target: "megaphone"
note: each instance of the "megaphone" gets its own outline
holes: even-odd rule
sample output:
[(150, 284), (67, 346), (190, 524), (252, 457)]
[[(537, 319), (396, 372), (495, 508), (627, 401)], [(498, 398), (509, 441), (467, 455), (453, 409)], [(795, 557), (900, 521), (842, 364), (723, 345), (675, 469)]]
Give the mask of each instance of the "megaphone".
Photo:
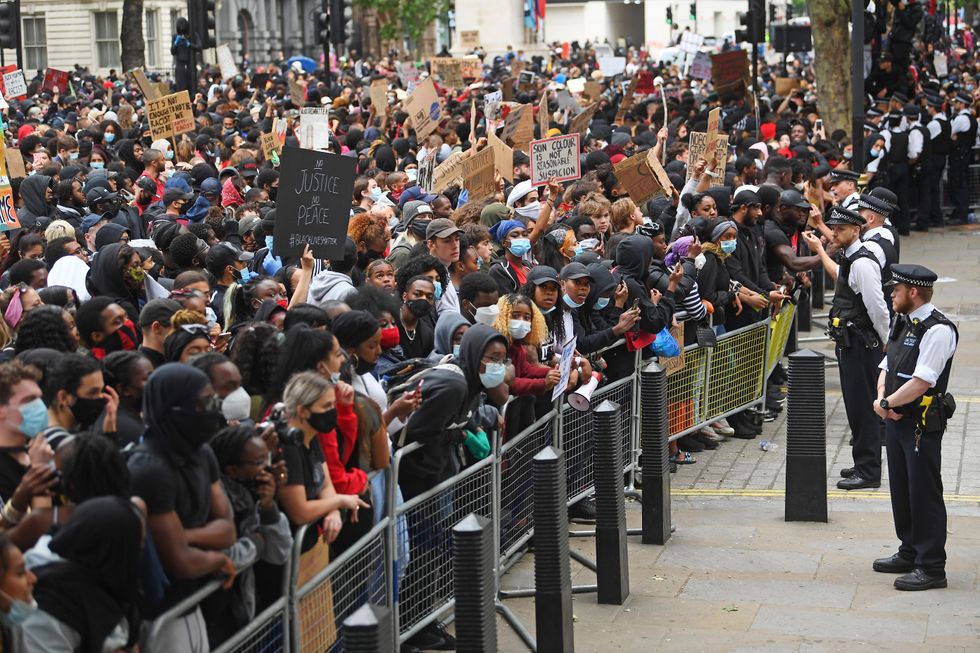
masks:
[(590, 410), (591, 401), (591, 397), (597, 387), (601, 377), (601, 373), (593, 371), (592, 376), (589, 382), (581, 386), (575, 391), (569, 395), (567, 400), (569, 404), (576, 410), (584, 412)]

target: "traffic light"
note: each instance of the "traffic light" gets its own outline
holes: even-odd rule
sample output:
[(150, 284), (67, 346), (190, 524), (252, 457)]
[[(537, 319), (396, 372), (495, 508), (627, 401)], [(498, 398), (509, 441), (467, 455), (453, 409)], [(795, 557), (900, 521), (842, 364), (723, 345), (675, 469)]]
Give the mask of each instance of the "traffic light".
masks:
[(202, 24), (203, 30), (201, 36), (202, 42), (201, 44), (202, 48), (214, 48), (217, 46), (216, 31), (216, 4), (215, 0), (203, 0), (203, 20)]
[(0, 5), (0, 48), (9, 49), (19, 49), (19, 32), (17, 24), (16, 9), (14, 2), (2, 2)]
[(691, 2), (689, 11), (690, 19), (691, 21), (695, 21), (697, 17), (697, 6), (696, 2)]
[(769, 20), (770, 24), (776, 22), (776, 6), (773, 4), (769, 4)]
[(314, 13), (316, 42), (320, 44), (328, 44), (330, 40), (330, 21), (326, 3), (324, 3), (320, 10)]
[(793, 18), (793, 8), (792, 4), (788, 3), (787, 3), (785, 7), (786, 20), (787, 22)]
[(752, 16), (752, 22), (750, 28), (750, 40), (754, 43), (765, 42), (766, 14), (766, 0), (749, 0), (749, 9)]
[(673, 14), (672, 7), (668, 6), (666, 10), (666, 23), (669, 25), (673, 25)]
[(749, 11), (742, 15), (739, 20), (740, 24), (746, 29), (739, 29), (735, 30), (735, 38), (738, 43), (753, 41), (751, 29), (754, 18), (750, 9)]
[(350, 32), (352, 16), (352, 7), (351, 0), (330, 0), (330, 37), (333, 42), (338, 45), (342, 45), (347, 42), (351, 35)]

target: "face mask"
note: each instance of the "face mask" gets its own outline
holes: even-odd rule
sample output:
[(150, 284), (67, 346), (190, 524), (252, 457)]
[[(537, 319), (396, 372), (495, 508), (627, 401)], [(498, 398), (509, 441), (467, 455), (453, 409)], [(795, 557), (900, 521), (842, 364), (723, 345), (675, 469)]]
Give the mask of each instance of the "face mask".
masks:
[(370, 198), (373, 202), (378, 202), (381, 198), (383, 194), (380, 187), (377, 186), (371, 191)]
[(19, 431), (29, 439), (35, 437), (37, 433), (47, 427), (48, 423), (48, 414), (46, 406), (41, 398), (38, 398), (19, 407), (19, 411), (22, 418), (21, 424), (17, 427)]
[(174, 157), (174, 153), (172, 150), (168, 150), (165, 154), (165, 158), (168, 160), (172, 160)]
[(846, 150), (843, 154), (843, 158), (846, 160), (850, 160), (852, 157), (852, 152), (847, 152)]
[(95, 170), (105, 169), (104, 168), (104, 162), (96, 161), (94, 162), (90, 162), (90, 167)]
[(11, 602), (11, 607), (7, 613), (0, 613), (0, 619), (8, 625), (13, 626), (21, 625), (38, 610), (37, 602), (32, 598), (30, 604), (21, 600), (12, 598), (4, 592), (0, 592)]
[(563, 300), (568, 307), (575, 309), (580, 308), (584, 303), (576, 303), (568, 294), (563, 295)]
[(307, 422), (319, 433), (328, 433), (335, 430), (337, 421), (337, 413), (336, 409), (332, 409), (322, 412), (312, 412)]
[(499, 309), (496, 305), (477, 308), (474, 314), (475, 323), (485, 324), (489, 326), (493, 325), (499, 313)]
[(513, 255), (521, 257), (531, 250), (531, 244), (529, 238), (516, 238), (512, 239), (508, 248)]
[(265, 246), (267, 247), (270, 252), (272, 252), (273, 248), (273, 236), (271, 235), (267, 235), (264, 239)]
[(222, 413), (227, 421), (242, 421), (250, 418), (251, 401), (251, 397), (244, 387), (241, 386), (222, 400)]
[(727, 241), (720, 241), (720, 247), (723, 253), (728, 254), (732, 254), (736, 250), (737, 244), (737, 240), (731, 240)]
[(603, 310), (608, 306), (610, 302), (610, 298), (606, 297), (601, 297), (596, 300), (595, 305), (596, 310)]
[(441, 281), (436, 281), (434, 284), (435, 289), (434, 296), (437, 301), (441, 299), (443, 292), (443, 287)]
[(380, 344), (383, 349), (390, 349), (399, 345), (400, 341), (400, 334), (399, 330), (396, 326), (381, 329), (381, 339)]
[(127, 268), (126, 273), (127, 279), (131, 281), (133, 285), (137, 286), (143, 283), (147, 272), (141, 267), (138, 268)]
[(873, 158), (878, 158), (881, 154), (881, 150), (873, 149), (870, 152), (870, 156)]
[(103, 137), (106, 143), (112, 143), (115, 139), (115, 133), (111, 132), (106, 132)]
[(518, 319), (511, 319), (509, 322), (509, 326), (512, 337), (516, 340), (520, 340), (529, 334), (532, 324), (526, 321)]
[(104, 410), (106, 403), (106, 398), (93, 399), (77, 397), (75, 402), (70, 408), (78, 424), (82, 426), (87, 426), (93, 424), (98, 418)]
[(579, 245), (582, 250), (593, 250), (599, 245), (599, 240), (595, 238), (590, 238), (579, 241)]
[(499, 386), (504, 380), (506, 372), (506, 366), (502, 363), (490, 363), (485, 365), (486, 371), (479, 374), (480, 381), (483, 386), (488, 389)]
[(138, 340), (136, 334), (135, 327), (131, 320), (126, 320), (122, 326), (111, 334), (107, 335), (98, 349), (102, 349), (105, 355), (117, 351), (129, 351), (137, 349)]
[(247, 283), (254, 276), (258, 276), (251, 272), (248, 268), (244, 268), (240, 270), (233, 268), (232, 272), (232, 276), (242, 285)]
[(805, 182), (801, 182), (793, 185), (796, 190), (800, 192), (804, 191)]
[(537, 219), (540, 213), (540, 202), (536, 201), (525, 206), (514, 209), (520, 215), (533, 221)]
[(698, 254), (694, 261), (696, 269), (702, 269), (706, 261), (705, 255), (702, 253)]
[(74, 161), (78, 160), (79, 156), (79, 152), (72, 152), (70, 153), (69, 154), (69, 160)]
[(460, 353), (460, 345), (458, 344), (453, 346), (453, 352), (452, 352), (454, 357), (458, 358)]
[(341, 373), (339, 372), (334, 372), (332, 373), (331, 373), (329, 378), (330, 378), (331, 383), (335, 385), (341, 381)]
[(208, 442), (222, 427), (224, 423), (224, 417), (221, 411), (215, 410), (207, 410), (203, 411), (181, 412), (172, 412), (170, 417), (174, 422), (179, 432), (183, 434), (186, 442), (196, 450), (202, 445)]
[(406, 305), (411, 313), (418, 318), (424, 317), (430, 313), (433, 307), (427, 300), (423, 299), (407, 300)]
[(965, 90), (968, 92), (972, 92), (974, 89), (974, 85), (971, 85), (969, 84), (965, 86)]
[(547, 309), (540, 309), (540, 306), (539, 309), (545, 315), (547, 315), (553, 312), (557, 307), (558, 306), (554, 305)]
[(580, 256), (583, 253), (584, 249), (582, 245), (578, 244), (573, 248), (574, 257)]
[(410, 168), (405, 171), (408, 178), (411, 182), (415, 182), (417, 180), (417, 176), (418, 172), (416, 168)]
[(427, 220), (420, 221), (416, 218), (409, 227), (413, 234), (424, 239), (427, 228), (429, 221)]

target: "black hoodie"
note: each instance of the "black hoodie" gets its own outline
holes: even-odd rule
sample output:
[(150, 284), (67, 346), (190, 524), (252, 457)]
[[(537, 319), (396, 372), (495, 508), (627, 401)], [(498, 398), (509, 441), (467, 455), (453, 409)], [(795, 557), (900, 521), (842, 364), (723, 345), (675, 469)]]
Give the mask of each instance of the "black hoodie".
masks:
[(629, 292), (626, 308), (630, 308), (635, 301), (639, 301), (640, 317), (638, 325), (640, 330), (649, 334), (657, 334), (666, 326), (670, 326), (675, 308), (673, 292), (665, 292), (657, 305), (650, 300), (647, 279), (651, 262), (654, 254), (653, 242), (647, 236), (635, 235), (626, 238), (620, 243), (616, 251), (617, 274), (627, 285)]
[(56, 213), (55, 208), (47, 203), (45, 199), (46, 190), (50, 187), (52, 180), (49, 176), (37, 174), (25, 178), (19, 187), (19, 194), (23, 201), (24, 206), (16, 212), (22, 228), (29, 230), (33, 228), (40, 217), (53, 217)]
[(618, 321), (623, 310), (611, 302), (609, 306), (601, 311), (594, 308), (598, 298), (616, 287), (617, 282), (611, 273), (602, 264), (594, 263), (587, 266), (592, 276), (592, 282), (589, 294), (582, 307), (572, 310), (575, 326), (576, 348), (580, 353), (588, 354), (608, 346), (618, 339), (612, 328)]

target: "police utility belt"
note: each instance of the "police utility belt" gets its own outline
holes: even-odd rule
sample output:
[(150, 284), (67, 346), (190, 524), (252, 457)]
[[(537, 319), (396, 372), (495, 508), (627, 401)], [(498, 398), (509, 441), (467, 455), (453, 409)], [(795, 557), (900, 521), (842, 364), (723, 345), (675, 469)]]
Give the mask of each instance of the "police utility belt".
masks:
[(948, 421), (953, 415), (956, 409), (955, 397), (948, 393), (931, 395), (923, 395), (918, 401), (892, 409), (906, 417), (914, 420), (918, 437), (919, 431), (928, 434), (938, 434), (944, 431)]
[(844, 322), (838, 317), (834, 317), (830, 321), (826, 334), (837, 344), (846, 349), (855, 345), (859, 345), (869, 349), (879, 349), (883, 346), (876, 332), (870, 325), (866, 327), (852, 321)]

